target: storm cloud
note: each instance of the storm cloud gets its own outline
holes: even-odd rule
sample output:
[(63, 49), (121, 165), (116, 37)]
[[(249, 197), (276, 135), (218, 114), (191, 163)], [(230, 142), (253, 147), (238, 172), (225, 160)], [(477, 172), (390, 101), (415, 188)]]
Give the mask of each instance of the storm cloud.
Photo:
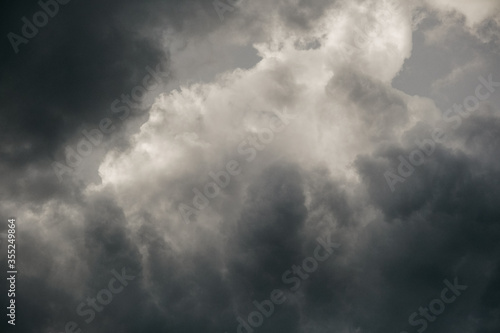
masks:
[[(500, 8), (497, 1), (394, 1), (385, 0), (173, 1), (46, 1), (2, 4), (0, 26), (5, 37), (0, 60), (1, 123), (0, 166), (1, 267), (8, 271), (8, 218), (16, 217), (16, 307), (15, 326), (5, 316), (0, 326), (4, 332), (218, 332), (222, 333), (285, 332), (424, 332), (491, 333), (499, 331), (500, 238), (500, 167), (497, 156), (500, 151)], [(9, 32), (23, 37), (23, 25), (48, 3), (59, 8), (28, 42), (13, 46)], [(9, 283), (3, 282), (2, 308), (9, 306)]]

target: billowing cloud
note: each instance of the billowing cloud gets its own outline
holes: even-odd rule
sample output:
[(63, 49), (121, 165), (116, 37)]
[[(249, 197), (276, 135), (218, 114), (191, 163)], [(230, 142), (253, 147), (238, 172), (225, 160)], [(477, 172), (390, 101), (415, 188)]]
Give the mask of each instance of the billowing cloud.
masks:
[[(496, 1), (474, 6), (466, 2), (401, 3), (390, 1), (238, 1), (222, 1), (229, 9), (221, 22), (212, 2), (135, 2), (81, 5), (96, 13), (100, 25), (80, 31), (91, 47), (87, 56), (65, 48), (76, 67), (50, 62), (63, 71), (76, 71), (75, 86), (66, 86), (58, 74), (29, 101), (16, 103), (12, 98), (5, 103), (10, 114), (22, 109), (21, 116), (11, 121), (18, 134), (1, 144), (7, 158), (1, 165), (8, 186), (2, 191), (1, 213), (18, 219), (18, 311), (15, 329), (24, 332), (63, 332), (67, 325), (94, 332), (310, 332), (411, 332), (415, 331), (498, 332), (498, 286), (500, 279), (498, 211), (495, 201), (499, 187), (499, 82), (495, 17), (499, 16)], [(60, 183), (46, 154), (64, 163), (68, 146), (75, 148), (82, 139), (81, 130), (109, 117), (118, 128), (102, 137), (103, 144), (78, 167), (79, 175), (66, 175)], [(167, 74), (139, 107), (142, 112), (118, 122), (109, 105), (123, 93), (129, 93), (158, 62)], [(55, 118), (37, 133), (27, 124), (31, 103), (38, 101)], [(41, 144), (38, 152), (14, 159), (13, 142), (21, 142), (20, 148)], [(101, 81), (98, 69), (109, 71), (118, 70)], [(87, 23), (86, 15), (67, 26)], [(49, 93), (62, 84), (61, 97)], [(474, 51), (454, 52), (462, 47), (477, 47)], [(3, 84), (5, 91), (14, 91), (16, 85)], [(104, 43), (99, 55), (94, 40)], [(52, 71), (30, 62), (38, 71)], [(4, 267), (8, 258), (2, 253), (0, 261)], [(104, 305), (107, 292), (114, 300)], [(64, 43), (66, 31), (57, 40)]]

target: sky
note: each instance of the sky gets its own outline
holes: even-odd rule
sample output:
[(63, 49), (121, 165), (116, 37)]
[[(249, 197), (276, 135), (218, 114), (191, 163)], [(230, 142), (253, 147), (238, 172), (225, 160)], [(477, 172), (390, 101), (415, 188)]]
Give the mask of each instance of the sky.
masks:
[[(0, 291), (3, 310), (0, 332), (45, 333), (169, 332), (252, 333), (412, 333), (417, 332), (500, 333), (500, 206), (496, 204), (500, 191), (500, 0), (272, 0), (107, 0), (49, 0), (16, 2), (7, 0), (1, 3), (0, 26), (4, 37), (0, 51), (0, 265), (6, 273)], [(11, 260), (15, 260), (16, 274), (7, 273)], [(14, 243), (15, 234), (15, 259), (8, 251)]]

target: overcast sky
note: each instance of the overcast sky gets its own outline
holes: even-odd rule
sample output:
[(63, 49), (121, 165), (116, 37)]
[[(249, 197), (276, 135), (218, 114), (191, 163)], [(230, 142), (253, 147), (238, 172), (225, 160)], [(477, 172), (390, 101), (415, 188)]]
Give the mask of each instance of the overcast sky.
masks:
[[(0, 57), (0, 267), (7, 272), (7, 219), (16, 217), (16, 326), (10, 325), (2, 312), (1, 332), (43, 333), (80, 332), (266, 333), (412, 333), (417, 332), (500, 333), (500, 69), (500, 1), (496, 0), (162, 0), (74, 0), (2, 1), (0, 23), (3, 36)], [(4, 279), (1, 291), (2, 308), (6, 311), (8, 285)]]

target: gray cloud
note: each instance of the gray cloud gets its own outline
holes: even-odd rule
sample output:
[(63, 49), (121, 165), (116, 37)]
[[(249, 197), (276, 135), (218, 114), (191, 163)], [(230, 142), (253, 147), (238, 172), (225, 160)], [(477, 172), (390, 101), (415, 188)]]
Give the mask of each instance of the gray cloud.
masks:
[[(455, 129), (446, 127), (447, 137), (406, 180), (391, 191), (383, 174), (399, 167), (398, 155), (407, 156), (416, 148), (415, 140), (428, 138), (433, 129), (443, 125), (442, 114), (473, 92), (480, 74), (499, 80), (496, 35), (498, 13), (484, 16), (479, 8), (468, 14), (458, 5), (455, 12), (423, 1), (395, 8), (389, 1), (246, 2), (220, 20), (210, 1), (153, 1), (71, 2), (17, 54), (2, 52), (0, 89), (3, 97), (1, 156), (2, 186), (0, 206), (2, 219), (17, 216), (17, 257), (16, 328), (1, 322), (2, 332), (62, 332), (66, 323), (73, 320), (83, 332), (234, 332), (256, 307), (253, 302), (267, 300), (274, 289), (282, 290), (287, 299), (253, 332), (414, 332), (421, 327), (408, 319), (427, 305), (455, 278), (469, 287), (433, 321), (427, 319), (425, 332), (498, 332), (499, 210), (494, 199), (498, 197), (500, 174), (496, 157), (499, 149), (498, 92), (485, 101)], [(141, 82), (147, 67), (162, 63), (170, 74), (141, 107), (142, 114), (126, 118), (83, 165), (81, 177), (59, 183), (51, 167), (52, 160), (64, 158), (64, 147), (78, 143), (81, 128), (90, 128), (110, 115), (109, 104)], [(192, 204), (194, 191), (212, 181), (211, 172), (222, 171), (231, 159), (239, 162), (242, 171), (188, 224), (179, 213), (179, 204)], [(122, 268), (135, 277), (89, 324), (77, 311), (79, 305), (96, 296)], [(341, 246), (305, 278), (284, 281), (283, 275), (314, 253), (318, 238), (328, 235)], [(35, 5), (4, 5), (2, 25), (3, 35), (19, 26), (20, 18), (39, 8)], [(266, 144), (260, 135), (277, 113), (291, 116)], [(5, 244), (7, 227), (0, 223), (1, 243)], [(2, 250), (0, 266), (7, 267), (6, 251)], [(354, 47), (357, 51), (346, 57), (345, 45)]]

